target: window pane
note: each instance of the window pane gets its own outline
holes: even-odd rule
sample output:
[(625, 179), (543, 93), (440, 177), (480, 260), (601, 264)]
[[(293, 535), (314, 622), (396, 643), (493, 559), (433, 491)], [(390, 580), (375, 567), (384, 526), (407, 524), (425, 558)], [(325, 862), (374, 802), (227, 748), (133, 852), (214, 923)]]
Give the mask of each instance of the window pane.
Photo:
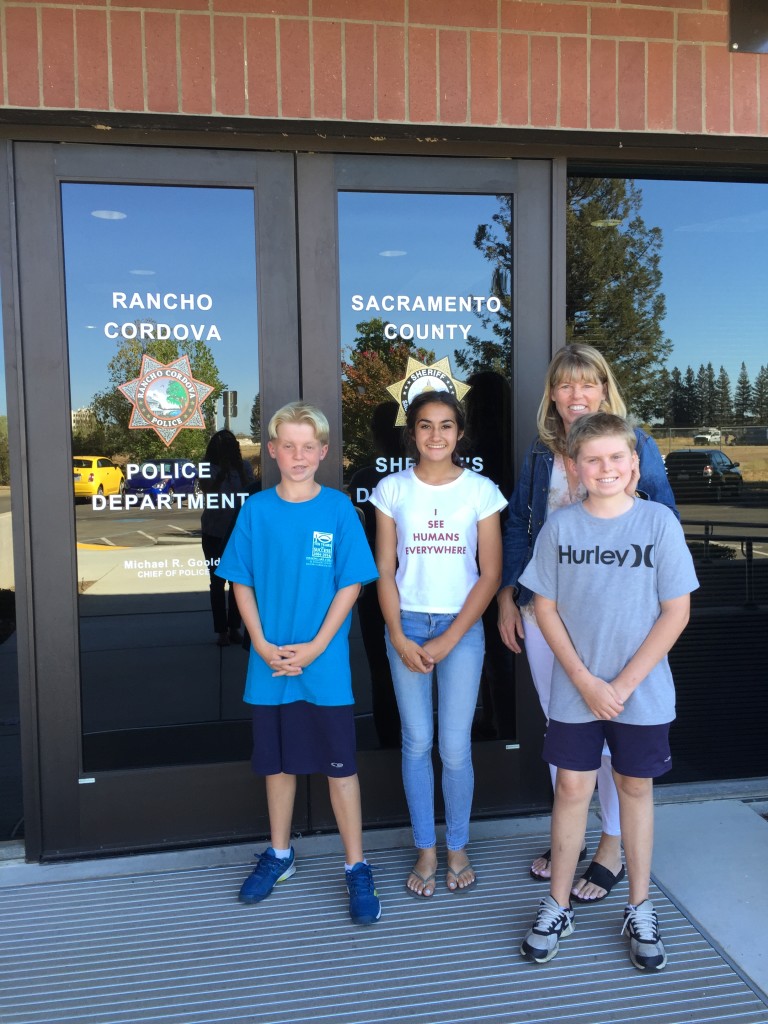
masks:
[[(62, 188), (72, 418), (73, 492), (75, 503), (80, 627), (84, 770), (248, 758), (250, 746), (248, 715), (240, 699), (247, 655), (240, 642), (233, 599), (228, 613), (224, 590), (209, 593), (209, 563), (214, 563), (244, 497), (259, 485), (260, 448), (253, 193), (236, 189), (66, 184)], [(235, 444), (207, 451), (211, 437), (223, 428), (236, 436), (244, 461), (225, 468)]]
[(768, 354), (765, 341), (766, 267), (768, 263), (768, 185), (756, 184), (572, 177), (568, 183), (567, 340), (590, 342), (607, 355), (624, 390), (631, 418), (654, 436), (662, 452), (702, 588), (692, 595), (693, 619), (671, 656), (678, 693), (678, 720), (673, 727), (675, 766), (667, 781), (764, 774), (763, 738), (768, 716), (762, 667), (767, 652), (765, 607), (768, 600)]

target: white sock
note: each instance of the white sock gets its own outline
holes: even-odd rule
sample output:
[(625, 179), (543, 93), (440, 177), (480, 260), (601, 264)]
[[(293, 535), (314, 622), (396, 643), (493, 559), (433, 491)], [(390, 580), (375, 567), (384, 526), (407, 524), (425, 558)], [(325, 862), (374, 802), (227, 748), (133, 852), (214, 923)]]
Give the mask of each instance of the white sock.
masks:
[[(345, 871), (350, 871), (356, 865), (351, 865), (345, 862)], [(365, 857), (362, 862), (357, 862), (359, 863), (368, 864), (367, 860)]]
[(290, 856), (291, 848), (283, 850), (281, 849), (277, 849), (273, 847), (273, 851), (275, 856), (280, 859), (288, 859)]

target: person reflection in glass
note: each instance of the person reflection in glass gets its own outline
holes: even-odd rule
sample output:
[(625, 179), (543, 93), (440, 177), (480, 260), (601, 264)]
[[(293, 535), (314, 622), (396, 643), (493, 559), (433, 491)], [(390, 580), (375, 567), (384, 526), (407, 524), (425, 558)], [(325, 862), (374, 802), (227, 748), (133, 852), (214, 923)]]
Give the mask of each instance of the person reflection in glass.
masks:
[(233, 497), (232, 508), (205, 507), (201, 519), (202, 546), (210, 577), (210, 601), (218, 646), (226, 646), (244, 641), (240, 630), (241, 620), (231, 583), (227, 589), (227, 581), (216, 576), (215, 571), (235, 523), (242, 499), (237, 496), (254, 491), (254, 478), (250, 463), (243, 459), (238, 440), (230, 430), (217, 431), (210, 439), (203, 459), (209, 465), (209, 477), (199, 479), (200, 489), (207, 495), (228, 495)]
[[(370, 672), (373, 722), (381, 748), (394, 748), (400, 745), (400, 719), (387, 654), (384, 636), (385, 625), (374, 582), (363, 587), (357, 606), (362, 637)], [(375, 552), (376, 534), (376, 518), (375, 509), (368, 499), (378, 482), (390, 473), (401, 467), (404, 456), (402, 442), (402, 428), (394, 426), (399, 407), (397, 402), (391, 400), (380, 403), (373, 411), (370, 426), (375, 451), (373, 463), (356, 471), (349, 482), (349, 493), (353, 503), (363, 515), (365, 531), (371, 550)]]
[[(512, 491), (511, 432), (511, 389), (506, 378), (496, 372), (488, 370), (474, 373), (465, 381), (471, 388), (465, 399), (467, 434), (470, 439), (471, 468), (492, 480), (506, 496)], [(483, 615), (485, 639), (485, 655), (480, 687), (480, 707), (473, 726), (473, 739), (514, 739), (516, 732), (515, 691), (512, 681), (514, 677), (514, 656), (502, 641), (497, 625), (498, 615), (497, 600), (495, 594)], [(502, 526), (506, 513), (501, 512)]]

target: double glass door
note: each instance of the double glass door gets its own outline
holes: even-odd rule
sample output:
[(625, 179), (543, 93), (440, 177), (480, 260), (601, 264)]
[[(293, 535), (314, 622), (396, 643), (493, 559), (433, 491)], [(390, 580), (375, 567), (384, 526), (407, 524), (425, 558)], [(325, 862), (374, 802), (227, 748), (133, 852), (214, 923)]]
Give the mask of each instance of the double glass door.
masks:
[[(276, 407), (301, 395), (327, 411), (333, 435), (321, 482), (347, 491), (374, 542), (369, 494), (379, 478), (406, 465), (398, 417), (411, 396), (431, 387), (464, 395), (471, 443), (467, 465), (510, 491), (515, 463), (529, 438), (515, 427), (532, 422), (551, 345), (553, 167), (547, 162), (350, 157), (19, 144), (13, 152), (17, 234), (9, 278), (18, 299), (11, 344), (18, 356), (24, 462), (24, 651), (20, 658), (24, 713), (28, 855), (42, 858), (243, 838), (267, 831), (263, 789), (249, 773), (250, 719), (241, 698), (247, 655), (235, 620), (224, 623), (209, 590), (210, 534), (224, 538), (246, 496), (276, 480), (261, 432)], [(474, 728), (478, 814), (499, 814), (545, 803), (547, 780), (538, 756), (539, 716), (526, 675), (499, 642), (492, 607), (486, 618), (486, 657)], [(351, 647), (365, 824), (400, 824), (407, 818), (399, 778), (398, 725), (374, 588), (358, 602)], [(300, 832), (334, 827), (324, 780), (310, 778), (299, 786), (294, 825)], [(235, 434), (245, 466), (238, 488), (218, 486), (215, 439), (223, 429)]]

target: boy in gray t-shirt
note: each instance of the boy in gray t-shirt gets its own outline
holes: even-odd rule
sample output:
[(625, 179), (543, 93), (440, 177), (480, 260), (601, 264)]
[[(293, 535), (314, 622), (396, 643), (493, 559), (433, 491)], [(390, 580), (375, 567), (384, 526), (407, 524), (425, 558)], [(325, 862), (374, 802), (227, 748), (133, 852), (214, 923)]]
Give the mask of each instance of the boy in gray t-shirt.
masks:
[(560, 939), (574, 931), (570, 892), (584, 836), (587, 814), (605, 741), (610, 747), (620, 802), (623, 843), (629, 875), (629, 898), (622, 927), (630, 939), (630, 959), (637, 968), (661, 970), (667, 961), (649, 891), (653, 828), (653, 779), (670, 770), (669, 726), (675, 715), (675, 695), (667, 655), (688, 622), (691, 591), (699, 586), (680, 524), (665, 506), (631, 497), (626, 492), (637, 462), (635, 433), (624, 420), (606, 412), (580, 417), (568, 431), (568, 469), (588, 490), (585, 502), (559, 510), (547, 520), (538, 538), (533, 558), (520, 580), (534, 592), (537, 622), (555, 656), (544, 759), (558, 768), (552, 820), (551, 893), (541, 901), (536, 920), (521, 945), (521, 954), (530, 961), (547, 962), (557, 954)]

